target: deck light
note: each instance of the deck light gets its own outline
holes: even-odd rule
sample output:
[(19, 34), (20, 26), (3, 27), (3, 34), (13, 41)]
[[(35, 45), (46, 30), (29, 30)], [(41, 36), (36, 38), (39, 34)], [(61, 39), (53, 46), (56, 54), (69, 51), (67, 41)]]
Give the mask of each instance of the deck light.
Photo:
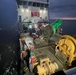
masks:
[(21, 11), (24, 12), (24, 8), (22, 8)]
[(46, 13), (45, 9), (44, 11), (43, 9), (43, 13)]
[(27, 7), (26, 12), (29, 12), (29, 9)]
[(40, 10), (40, 13), (42, 13), (42, 10)]

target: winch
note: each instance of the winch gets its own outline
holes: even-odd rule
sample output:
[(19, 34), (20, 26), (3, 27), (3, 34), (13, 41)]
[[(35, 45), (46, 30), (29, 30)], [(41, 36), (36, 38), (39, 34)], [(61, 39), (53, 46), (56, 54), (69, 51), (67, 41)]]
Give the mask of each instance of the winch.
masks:
[[(56, 56), (59, 56), (58, 58), (61, 58), (62, 60), (65, 60), (63, 62), (65, 61), (65, 62), (68, 66), (72, 66), (76, 60), (76, 39), (71, 36), (67, 35), (62, 36), (58, 43), (57, 43), (56, 50), (55, 51), (56, 53), (55, 54)], [(60, 55), (60, 56), (59, 56)]]

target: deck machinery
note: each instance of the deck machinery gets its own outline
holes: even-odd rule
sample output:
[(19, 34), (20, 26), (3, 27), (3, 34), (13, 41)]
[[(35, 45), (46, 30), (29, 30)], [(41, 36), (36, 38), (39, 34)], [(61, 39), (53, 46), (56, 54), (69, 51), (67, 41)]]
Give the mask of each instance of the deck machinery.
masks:
[[(58, 66), (56, 62), (52, 63), (49, 58), (43, 58), (45, 59), (40, 59), (40, 62), (36, 62), (33, 64), (34, 70), (36, 68), (37, 69), (36, 72), (38, 75), (46, 75), (50, 74), (50, 75), (54, 73), (55, 73), (55, 72), (58, 68)], [(38, 67), (35, 67), (36, 66)]]
[[(50, 58), (49, 60), (49, 56), (48, 58), (47, 56), (43, 58), (40, 57), (39, 59), (39, 56), (45, 56), (41, 51), (39, 54), (36, 54), (37, 50), (40, 51), (37, 49), (41, 49), (39, 48), (44, 49), (40, 47), (42, 47), (42, 45), (40, 46), (39, 47), (40, 42), (39, 44), (35, 44), (33, 37), (29, 36), (29, 34), (27, 33), (23, 33), (22, 32), (21, 37), (19, 40), (20, 42), (20, 46), (21, 50), (23, 50), (25, 46), (25, 45), (22, 44), (23, 40), (26, 44), (27, 48), (29, 48), (29, 43), (32, 43), (35, 47), (35, 51), (34, 49), (35, 55), (35, 62), (33, 64), (33, 68), (31, 68), (35, 71), (34, 74), (38, 73), (36, 74), (40, 75), (44, 75), (42, 74), (46, 75), (51, 74), (56, 72), (54, 71), (56, 71), (60, 68), (59, 64), (55, 61), (56, 62), (52, 62)], [(58, 42), (56, 41), (53, 42), (56, 44), (56, 45), (54, 49), (54, 53), (55, 52), (53, 55), (55, 54), (55, 56), (53, 57), (58, 58), (59, 63), (60, 62), (65, 66), (75, 66), (76, 58), (76, 39), (71, 36), (67, 35), (62, 35), (64, 36), (61, 36)], [(44, 35), (45, 36), (44, 32), (46, 31), (47, 27), (43, 28), (43, 30), (45, 30), (41, 36)], [(47, 45), (46, 44), (43, 46), (47, 46), (48, 48), (48, 45), (51, 46), (49, 43), (49, 41)], [(44, 37), (44, 42), (46, 42), (46, 40), (44, 36), (43, 39)], [(50, 36), (48, 37), (53, 37), (51, 36)], [(37, 58), (38, 60), (39, 61), (36, 60)], [(49, 33), (49, 30), (48, 31)], [(50, 55), (51, 57), (51, 54)]]
[[(63, 35), (65, 36), (62, 36), (60, 40), (57, 42), (56, 41), (55, 53), (55, 57), (58, 58), (58, 62), (59, 61), (65, 66), (76, 66), (76, 39), (71, 36), (67, 35)], [(37, 50), (34, 50), (35, 54), (34, 52), (35, 60), (33, 64), (32, 70), (35, 70), (32, 72), (36, 75), (36, 74), (40, 75), (44, 75), (42, 74), (46, 75), (56, 73), (54, 72), (58, 71), (59, 67), (60, 68), (58, 63), (56, 62), (57, 61), (53, 62), (48, 58), (50, 57), (47, 57), (42, 53), (41, 52), (38, 54), (36, 54), (36, 52), (38, 49), (37, 47)], [(23, 39), (26, 43), (26, 37), (22, 37), (24, 38), (20, 39), (20, 44)], [(39, 56), (45, 56), (46, 57), (41, 58), (41, 57), (39, 59)], [(66, 70), (68, 69), (63, 68)], [(21, 44), (20, 47), (22, 47)], [(31, 42), (33, 42), (32, 40)], [(34, 46), (34, 43), (33, 44)], [(51, 54), (50, 55), (51, 57)]]
[[(73, 66), (75, 64), (76, 66), (75, 62), (76, 64), (76, 39), (71, 36), (67, 35), (64, 35), (64, 37), (63, 35), (57, 44), (56, 48), (55, 52), (56, 51), (55, 55), (59, 58), (63, 60), (65, 60), (63, 62), (67, 64), (69, 66)], [(61, 57), (62, 58), (60, 58), (60, 57)]]

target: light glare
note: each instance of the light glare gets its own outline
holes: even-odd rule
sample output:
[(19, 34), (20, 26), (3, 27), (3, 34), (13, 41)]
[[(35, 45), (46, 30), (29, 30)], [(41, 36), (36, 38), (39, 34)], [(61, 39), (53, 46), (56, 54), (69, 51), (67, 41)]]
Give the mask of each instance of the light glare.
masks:
[(45, 9), (44, 11), (43, 9), (43, 13), (46, 13)]
[(29, 12), (29, 9), (26, 9), (26, 12)]
[(24, 9), (22, 7), (21, 11), (24, 12)]
[(40, 13), (42, 13), (42, 10), (40, 10)]

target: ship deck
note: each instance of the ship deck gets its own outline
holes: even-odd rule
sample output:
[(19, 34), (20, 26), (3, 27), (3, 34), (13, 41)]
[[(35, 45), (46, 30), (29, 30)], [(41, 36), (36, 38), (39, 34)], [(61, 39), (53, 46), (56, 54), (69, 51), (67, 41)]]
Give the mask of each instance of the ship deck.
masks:
[[(55, 49), (51, 46), (45, 46), (47, 47), (36, 48), (34, 51), (35, 54), (37, 58), (38, 61), (39, 59), (48, 57), (51, 61), (52, 62), (56, 62), (58, 65), (59, 69), (55, 71), (65, 70), (64, 71), (68, 69), (67, 65), (65, 65), (56, 57), (54, 53), (55, 53), (54, 50)], [(29, 74), (34, 75), (34, 74), (29, 71), (29, 70), (23, 75), (31, 75)]]

